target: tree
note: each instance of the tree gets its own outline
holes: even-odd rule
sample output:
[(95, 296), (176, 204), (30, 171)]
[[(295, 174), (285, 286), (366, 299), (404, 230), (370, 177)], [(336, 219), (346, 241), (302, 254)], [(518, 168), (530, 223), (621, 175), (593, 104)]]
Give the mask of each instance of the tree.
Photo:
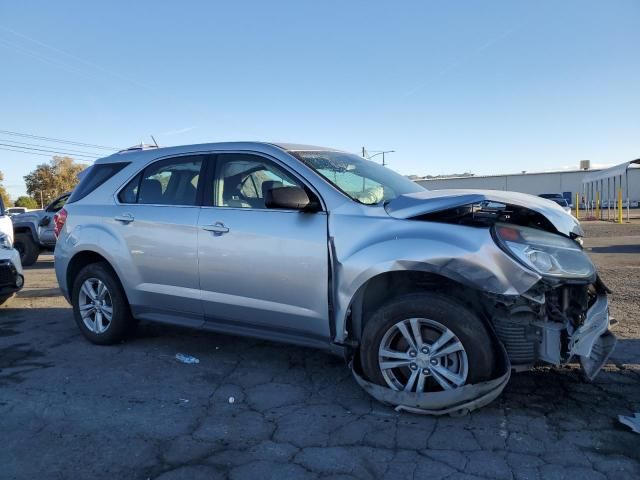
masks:
[(54, 156), (52, 160), (48, 163), (38, 165), (36, 169), (24, 177), (27, 193), (32, 197), (46, 205), (63, 193), (73, 190), (79, 181), (77, 175), (88, 166), (84, 164), (76, 163), (72, 158), (65, 156), (64, 157)]
[(4, 203), (5, 207), (9, 207), (11, 204), (10, 198), (5, 188), (2, 184), (3, 179), (4, 181), (4, 176), (2, 172), (0, 170), (0, 197)]
[(27, 196), (21, 196), (17, 198), (17, 200), (13, 204), (17, 207), (21, 207), (29, 209), (35, 209), (39, 208), (39, 204), (36, 200), (31, 197)]

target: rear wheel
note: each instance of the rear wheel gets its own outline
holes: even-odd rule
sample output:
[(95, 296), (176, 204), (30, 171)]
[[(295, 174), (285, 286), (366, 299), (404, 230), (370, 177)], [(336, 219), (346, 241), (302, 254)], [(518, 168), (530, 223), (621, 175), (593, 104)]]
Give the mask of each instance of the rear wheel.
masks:
[(35, 264), (40, 253), (39, 247), (33, 239), (31, 235), (27, 233), (20, 233), (15, 236), (14, 245), (15, 249), (19, 252), (22, 265), (25, 266), (31, 266)]
[(360, 354), (361, 362), (364, 373), (371, 381), (398, 391), (421, 392), (434, 392), (453, 389), (491, 379), (494, 366), (494, 348), (489, 331), (478, 317), (463, 305), (443, 295), (436, 293), (422, 293), (402, 296), (389, 302), (377, 310), (365, 326)]
[(84, 267), (79, 273), (73, 283), (72, 296), (72, 301), (75, 320), (83, 335), (93, 343), (103, 345), (113, 344), (122, 340), (125, 336), (132, 323), (129, 306), (124, 292), (120, 283), (112, 269), (106, 263), (95, 263)]

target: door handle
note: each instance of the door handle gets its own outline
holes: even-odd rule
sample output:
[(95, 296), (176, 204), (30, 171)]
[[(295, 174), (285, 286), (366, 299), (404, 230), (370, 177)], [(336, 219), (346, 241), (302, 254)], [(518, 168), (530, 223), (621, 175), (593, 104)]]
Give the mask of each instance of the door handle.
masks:
[(215, 224), (211, 225), (205, 225), (202, 227), (204, 230), (212, 232), (216, 234), (222, 234), (227, 233), (229, 232), (229, 228), (225, 226), (222, 222), (216, 222)]
[(114, 220), (121, 222), (125, 224), (129, 224), (135, 220), (133, 216), (131, 214), (125, 213), (125, 214), (114, 217)]

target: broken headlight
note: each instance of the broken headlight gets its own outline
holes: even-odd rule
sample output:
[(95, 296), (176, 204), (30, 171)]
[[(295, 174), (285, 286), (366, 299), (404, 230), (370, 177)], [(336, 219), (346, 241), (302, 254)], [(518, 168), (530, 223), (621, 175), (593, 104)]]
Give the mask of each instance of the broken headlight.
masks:
[(575, 241), (562, 236), (531, 228), (512, 225), (496, 224), (493, 228), (494, 237), (499, 245), (510, 255), (529, 268), (544, 276), (579, 279), (590, 278), (595, 272), (595, 268), (589, 258)]

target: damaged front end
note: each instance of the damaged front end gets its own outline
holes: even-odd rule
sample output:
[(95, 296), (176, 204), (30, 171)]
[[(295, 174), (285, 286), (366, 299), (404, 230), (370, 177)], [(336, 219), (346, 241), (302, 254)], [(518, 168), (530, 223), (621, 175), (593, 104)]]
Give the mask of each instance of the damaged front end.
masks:
[[(583, 231), (578, 221), (551, 201), (527, 195), (510, 192), (448, 190), (414, 193), (401, 196), (385, 204), (384, 208), (390, 218), (402, 220), (385, 229), (370, 230), (354, 228), (353, 219), (341, 223), (341, 218), (332, 218), (332, 229), (337, 232), (349, 230), (350, 236), (336, 235), (337, 311), (348, 320), (337, 328), (337, 342), (348, 339), (351, 332), (360, 332), (366, 318), (366, 304), (382, 305), (382, 300), (404, 292), (427, 291), (441, 292), (467, 307), (483, 319), (494, 335), (502, 360), (487, 380), (440, 391), (401, 391), (368, 381), (359, 367), (357, 355), (352, 360), (352, 372), (359, 384), (375, 398), (400, 410), (436, 415), (464, 413), (485, 405), (497, 397), (505, 387), (512, 371), (523, 371), (542, 364), (561, 365), (576, 361), (580, 363), (586, 379), (593, 380), (611, 355), (617, 339), (609, 332), (608, 290), (598, 276), (594, 265), (582, 247)], [(368, 233), (361, 238), (356, 232)]]
[[(513, 368), (517, 370), (528, 369), (541, 362), (559, 366), (578, 359), (587, 380), (593, 380), (612, 353), (617, 340), (609, 330), (610, 319), (607, 295), (609, 291), (597, 274), (595, 267), (582, 248), (582, 229), (574, 218), (537, 199), (527, 206), (518, 195), (507, 192), (498, 197), (485, 195), (477, 202), (422, 213), (413, 219), (489, 228), (496, 243), (504, 252), (527, 269), (540, 275), (540, 281), (519, 295), (507, 295), (486, 293), (479, 298), (485, 315), (490, 321), (497, 336), (503, 345)], [(452, 202), (456, 195), (443, 197)]]
[(616, 338), (609, 330), (609, 315), (607, 289), (598, 277), (595, 282), (588, 284), (567, 284), (542, 281), (532, 289), (518, 297), (494, 295), (485, 295), (484, 300), (484, 309), (488, 314), (497, 336), (503, 345), (515, 370), (526, 370), (542, 362), (558, 366), (570, 362), (575, 359), (579, 360), (585, 376), (589, 381), (593, 380), (607, 360), (615, 347)]

